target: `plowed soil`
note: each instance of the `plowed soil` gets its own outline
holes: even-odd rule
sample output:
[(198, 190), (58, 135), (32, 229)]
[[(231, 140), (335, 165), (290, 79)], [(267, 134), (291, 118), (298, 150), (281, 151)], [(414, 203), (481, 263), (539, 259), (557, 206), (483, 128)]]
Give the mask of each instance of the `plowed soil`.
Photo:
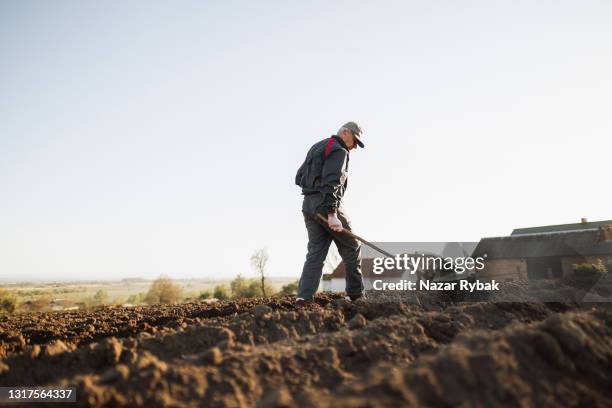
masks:
[(366, 301), (349, 303), (337, 295), (321, 294), (316, 299), (321, 308), (295, 309), (291, 297), (131, 308), (105, 308), (92, 312), (39, 313), (0, 317), (0, 386), (77, 386), (77, 406), (335, 407), (447, 406), (567, 406), (612, 407), (612, 314), (607, 303), (582, 304), (575, 302), (526, 302), (520, 290), (502, 301), (478, 298), (449, 301), (429, 292), (406, 298), (394, 293), (373, 293)]

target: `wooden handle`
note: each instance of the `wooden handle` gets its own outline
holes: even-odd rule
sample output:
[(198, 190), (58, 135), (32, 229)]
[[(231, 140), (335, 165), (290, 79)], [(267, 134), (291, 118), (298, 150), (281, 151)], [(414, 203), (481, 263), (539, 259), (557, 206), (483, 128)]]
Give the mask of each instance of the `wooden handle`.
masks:
[[(347, 235), (357, 240), (390, 258), (394, 258), (394, 255), (390, 254), (389, 252), (385, 251), (354, 233), (344, 228), (340, 233)], [(316, 213), (316, 217), (322, 224), (333, 232), (337, 232), (332, 230), (329, 226), (327, 219), (320, 214)]]

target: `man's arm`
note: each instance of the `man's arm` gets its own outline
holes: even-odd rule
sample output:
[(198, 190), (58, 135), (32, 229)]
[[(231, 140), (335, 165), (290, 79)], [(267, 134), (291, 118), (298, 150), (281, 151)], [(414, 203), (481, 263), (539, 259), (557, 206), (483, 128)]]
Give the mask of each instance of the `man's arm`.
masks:
[(320, 191), (324, 194), (324, 199), (322, 205), (323, 211), (327, 214), (334, 214), (339, 206), (341, 199), (342, 175), (346, 165), (348, 154), (344, 149), (336, 149), (325, 159), (322, 171), (322, 179)]

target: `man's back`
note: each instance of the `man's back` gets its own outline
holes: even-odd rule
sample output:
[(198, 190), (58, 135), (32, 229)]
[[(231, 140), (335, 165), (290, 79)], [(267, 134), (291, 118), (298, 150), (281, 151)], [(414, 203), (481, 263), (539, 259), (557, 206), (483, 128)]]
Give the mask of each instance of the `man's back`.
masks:
[(336, 136), (332, 136), (316, 143), (309, 149), (304, 162), (297, 171), (295, 181), (302, 189), (302, 195), (311, 195), (320, 192), (323, 196), (323, 206), (322, 210), (327, 212), (335, 210), (339, 205), (346, 188), (348, 171), (349, 155), (349, 151), (343, 140)]

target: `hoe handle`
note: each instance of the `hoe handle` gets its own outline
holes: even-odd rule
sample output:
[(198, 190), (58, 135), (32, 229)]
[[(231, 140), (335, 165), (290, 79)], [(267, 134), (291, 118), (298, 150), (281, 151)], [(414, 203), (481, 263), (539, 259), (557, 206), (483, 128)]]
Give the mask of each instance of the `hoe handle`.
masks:
[[(388, 252), (371, 243), (363, 238), (343, 227), (341, 234), (344, 234), (357, 240), (390, 258), (394, 258), (394, 256)], [(334, 233), (337, 233), (329, 228), (327, 219), (320, 214), (316, 213), (315, 217), (326, 227)]]

